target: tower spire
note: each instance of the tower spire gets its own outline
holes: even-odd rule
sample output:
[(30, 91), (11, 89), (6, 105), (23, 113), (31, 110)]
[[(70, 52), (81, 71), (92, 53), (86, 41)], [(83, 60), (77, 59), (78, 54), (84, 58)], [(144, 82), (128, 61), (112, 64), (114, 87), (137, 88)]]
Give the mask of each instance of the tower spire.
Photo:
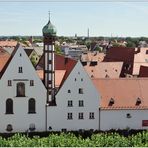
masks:
[(50, 11), (48, 12), (49, 16), (49, 22), (50, 20)]

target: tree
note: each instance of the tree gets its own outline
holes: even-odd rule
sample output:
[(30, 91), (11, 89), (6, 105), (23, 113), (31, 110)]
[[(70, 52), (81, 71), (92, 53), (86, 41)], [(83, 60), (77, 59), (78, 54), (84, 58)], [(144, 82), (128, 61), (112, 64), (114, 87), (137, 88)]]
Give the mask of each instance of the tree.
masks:
[(135, 48), (136, 46), (137, 45), (133, 42), (131, 41), (128, 41), (126, 46), (131, 48)]
[(55, 45), (55, 52), (58, 54), (62, 54), (61, 48), (57, 45)]

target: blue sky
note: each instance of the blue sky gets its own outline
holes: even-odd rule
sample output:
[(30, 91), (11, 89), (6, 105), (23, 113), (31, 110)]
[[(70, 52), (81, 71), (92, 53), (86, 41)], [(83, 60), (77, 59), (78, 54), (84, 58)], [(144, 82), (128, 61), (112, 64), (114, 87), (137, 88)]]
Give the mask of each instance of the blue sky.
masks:
[(148, 2), (89, 2), (45, 2), (9, 2), (0, 2), (0, 35), (42, 35), (42, 27), (47, 23), (48, 19), (48, 11), (51, 10), (51, 19), (52, 23), (56, 26), (57, 30), (57, 35), (68, 36), (74, 36), (75, 32), (78, 36), (86, 36), (88, 27), (90, 31), (90, 36), (123, 36), (121, 37), (130, 36), (135, 37), (140, 36), (144, 36), (148, 37)]

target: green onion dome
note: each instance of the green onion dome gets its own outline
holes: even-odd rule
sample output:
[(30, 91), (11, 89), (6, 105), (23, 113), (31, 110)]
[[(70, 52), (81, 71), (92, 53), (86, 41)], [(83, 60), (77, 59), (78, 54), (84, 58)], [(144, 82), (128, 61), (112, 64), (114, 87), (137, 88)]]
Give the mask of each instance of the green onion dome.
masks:
[(42, 31), (44, 36), (56, 36), (56, 30), (55, 26), (51, 24), (50, 19), (47, 24), (43, 27)]

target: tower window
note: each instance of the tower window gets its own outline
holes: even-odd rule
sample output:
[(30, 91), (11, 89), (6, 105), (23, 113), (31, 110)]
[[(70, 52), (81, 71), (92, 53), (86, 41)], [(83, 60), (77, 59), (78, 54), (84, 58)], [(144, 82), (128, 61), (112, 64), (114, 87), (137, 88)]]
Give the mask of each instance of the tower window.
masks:
[(23, 73), (23, 71), (22, 67), (19, 67), (18, 69), (18, 73)]
[(34, 80), (30, 80), (30, 86), (34, 86)]
[(20, 97), (25, 97), (25, 84), (23, 82), (19, 82), (18, 84), (17, 82), (17, 95), (15, 96)]
[(67, 119), (70, 120), (74, 119), (73, 118), (72, 113), (68, 113), (67, 115)]
[(79, 94), (83, 94), (83, 88), (79, 88)]
[(79, 107), (83, 107), (84, 105), (84, 101), (83, 100), (79, 100)]
[(13, 114), (13, 100), (11, 99), (7, 99), (6, 102), (6, 114)]
[(35, 100), (36, 99), (33, 98), (29, 99), (28, 104), (28, 113), (33, 114), (31, 113), (36, 113), (35, 110)]
[(78, 119), (84, 119), (83, 113), (81, 113), (83, 112), (79, 113), (79, 115)]
[(73, 105), (73, 104), (72, 100), (68, 100), (68, 107), (72, 107)]
[(81, 78), (81, 81), (83, 81), (83, 78)]
[(89, 119), (94, 119), (94, 112), (90, 112), (89, 115)]
[(12, 86), (12, 81), (10, 80), (8, 80), (8, 86)]

